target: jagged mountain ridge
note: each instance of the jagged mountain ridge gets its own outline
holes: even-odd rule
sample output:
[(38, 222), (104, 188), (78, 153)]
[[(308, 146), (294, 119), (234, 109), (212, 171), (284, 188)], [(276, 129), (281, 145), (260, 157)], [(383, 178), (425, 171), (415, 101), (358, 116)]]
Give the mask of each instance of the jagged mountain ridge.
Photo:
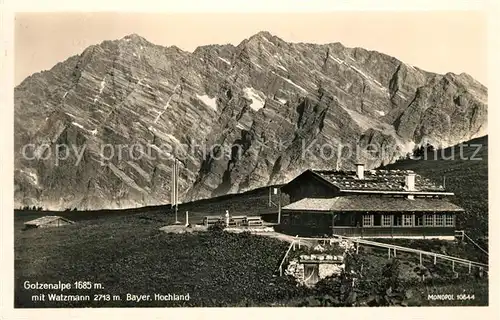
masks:
[[(175, 152), (182, 163), (180, 186), (182, 200), (203, 198), (225, 193), (242, 191), (272, 183), (286, 181), (310, 166), (319, 169), (350, 168), (355, 160), (363, 160), (371, 167), (389, 163), (425, 140), (446, 147), (487, 133), (487, 89), (467, 74), (434, 74), (409, 65), (382, 53), (358, 48), (346, 48), (339, 43), (323, 44), (288, 43), (266, 32), (260, 32), (237, 45), (211, 45), (199, 47), (191, 54), (178, 48), (154, 45), (137, 34), (91, 46), (78, 55), (56, 65), (50, 70), (32, 75), (15, 88), (15, 205), (40, 205), (51, 210), (77, 207), (82, 209), (117, 208), (166, 203), (170, 202), (171, 154)], [(48, 160), (31, 160), (21, 156), (20, 150), (29, 143), (39, 146), (47, 143), (53, 150), (58, 143), (76, 149), (56, 165), (46, 149), (38, 152)], [(344, 151), (340, 158), (337, 148), (340, 144), (351, 148), (375, 144), (381, 150), (370, 159), (365, 153), (358, 156)], [(107, 161), (111, 147), (116, 152), (119, 145), (129, 148), (135, 144), (148, 147), (142, 154), (123, 152)], [(182, 145), (191, 151), (182, 153), (169, 151)], [(81, 159), (76, 166), (78, 150), (84, 147)], [(220, 145), (220, 154), (210, 148)], [(234, 150), (241, 152), (241, 157), (235, 157)]]

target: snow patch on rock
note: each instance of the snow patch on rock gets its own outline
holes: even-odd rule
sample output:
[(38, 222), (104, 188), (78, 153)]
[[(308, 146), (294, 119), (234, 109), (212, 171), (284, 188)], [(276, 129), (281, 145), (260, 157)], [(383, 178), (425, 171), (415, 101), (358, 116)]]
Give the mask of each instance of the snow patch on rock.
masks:
[(286, 100), (282, 98), (278, 98), (277, 100), (283, 104), (286, 104), (287, 100)]
[(344, 62), (344, 61), (333, 56), (330, 56), (330, 58), (331, 58), (336, 62), (340, 64), (343, 64)]
[(257, 111), (261, 109), (264, 105), (265, 103), (265, 99), (261, 98), (257, 91), (253, 88), (249, 87), (247, 87), (243, 89), (245, 96), (245, 97), (251, 100), (252, 100), (252, 102), (250, 106), (253, 110)]
[(289, 71), (286, 69), (286, 68), (279, 64), (277, 64), (277, 67), (287, 72)]
[(401, 145), (401, 150), (406, 153), (412, 153), (416, 145), (415, 143), (416, 142), (410, 141), (406, 143)]
[(307, 92), (307, 90), (295, 83), (291, 80), (283, 77), (281, 76), (280, 76), (281, 78), (290, 84), (301, 90), (305, 92)]
[[(348, 63), (343, 60), (340, 59), (333, 56), (330, 56), (333, 60), (339, 64), (343, 64), (352, 69), (358, 73), (363, 77), (366, 79), (371, 81), (377, 85), (381, 90), (386, 91), (386, 88), (378, 81), (370, 76), (366, 74), (362, 71), (356, 67), (351, 64)], [(356, 61), (351, 57), (349, 56), (350, 59)]]
[(27, 171), (20, 169), (20, 172), (25, 174), (30, 182), (32, 184), (37, 185), (39, 184), (38, 177), (38, 176), (35, 172)]
[(85, 128), (84, 126), (76, 122), (72, 122), (72, 126), (73, 125), (79, 128), (92, 134), (92, 135), (96, 135), (98, 133), (97, 129), (90, 130)]
[(141, 85), (150, 89), (154, 89), (147, 83), (144, 83), (141, 81), (145, 79), (141, 79), (138, 83), (138, 85)]
[(162, 132), (151, 126), (149, 126), (148, 129), (152, 132), (154, 132), (157, 137), (165, 141), (169, 141), (177, 145), (182, 145), (182, 143), (174, 136), (168, 133)]
[(217, 57), (224, 62), (229, 65), (231, 65), (230, 61), (227, 60), (221, 57)]
[(257, 68), (262, 69), (263, 69), (262, 66), (261, 66), (258, 64), (252, 61), (252, 62)]
[(103, 92), (105, 85), (105, 79), (104, 77), (100, 84), (99, 94), (101, 94)]
[(369, 79), (371, 78), (368, 76), (359, 69), (354, 66), (350, 65), (349, 65), (350, 67), (364, 77), (364, 78)]
[[(170, 104), (170, 102), (177, 93), (177, 91), (180, 87), (180, 84), (177, 84), (174, 88), (172, 95), (168, 98), (167, 102), (163, 110), (162, 111), (158, 113), (158, 115), (153, 122), (156, 123), (163, 114), (168, 108)], [(140, 83), (141, 79), (139, 82)]]
[(211, 98), (207, 95), (200, 95), (196, 94), (196, 97), (206, 105), (213, 109), (213, 110), (217, 110), (216, 100), (215, 96), (214, 98)]
[(270, 40), (263, 36), (261, 36), (262, 39), (268, 43), (271, 43), (269, 44), (273, 45), (275, 44), (270, 41)]
[(84, 126), (83, 126), (80, 124), (76, 122), (72, 122), (72, 126), (73, 125), (85, 130)]

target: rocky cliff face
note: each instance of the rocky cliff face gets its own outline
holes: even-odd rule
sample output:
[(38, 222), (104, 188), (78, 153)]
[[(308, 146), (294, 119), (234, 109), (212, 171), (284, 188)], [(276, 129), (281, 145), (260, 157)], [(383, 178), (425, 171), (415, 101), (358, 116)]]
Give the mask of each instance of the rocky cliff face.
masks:
[(425, 140), (446, 147), (487, 133), (487, 89), (467, 74), (438, 75), (416, 68), (384, 54), (359, 48), (347, 48), (338, 43), (324, 45), (286, 42), (266, 32), (261, 32), (235, 45), (211, 45), (197, 48), (192, 54), (178, 48), (157, 46), (136, 35), (91, 46), (82, 53), (56, 65), (50, 70), (31, 75), (15, 88), (15, 206), (36, 205), (49, 209), (77, 208), (81, 209), (118, 208), (169, 203), (171, 171), (174, 156), (181, 161), (180, 184), (181, 200), (187, 200), (246, 190), (272, 183), (285, 182), (307, 168), (326, 169), (351, 169), (354, 161), (365, 161), (370, 168), (391, 162)]

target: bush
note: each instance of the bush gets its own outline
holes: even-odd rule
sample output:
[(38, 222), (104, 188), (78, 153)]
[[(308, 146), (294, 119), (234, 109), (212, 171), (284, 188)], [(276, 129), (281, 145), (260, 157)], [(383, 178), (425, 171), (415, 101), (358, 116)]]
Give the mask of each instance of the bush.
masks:
[(219, 221), (208, 227), (208, 231), (215, 232), (221, 232), (223, 231), (225, 227), (225, 223), (221, 221)]

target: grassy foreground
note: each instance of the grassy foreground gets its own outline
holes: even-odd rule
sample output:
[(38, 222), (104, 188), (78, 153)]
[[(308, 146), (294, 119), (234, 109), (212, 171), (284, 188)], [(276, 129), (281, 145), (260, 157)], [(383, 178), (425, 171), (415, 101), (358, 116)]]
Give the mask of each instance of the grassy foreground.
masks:
[[(343, 279), (326, 279), (314, 289), (298, 288), (293, 279), (286, 277), (277, 277), (275, 271), (289, 243), (262, 236), (211, 231), (191, 234), (167, 234), (158, 230), (168, 219), (161, 215), (134, 215), (109, 217), (105, 219), (82, 220), (73, 225), (60, 228), (21, 231), (23, 219), (16, 219), (15, 240), (15, 307), (33, 308), (90, 307), (170, 307), (193, 306), (217, 307), (230, 306), (369, 306), (375, 296), (383, 306), (388, 295), (378, 289), (387, 285), (388, 279), (383, 270), (389, 262), (385, 251), (361, 250), (359, 255), (353, 256), (346, 269), (362, 270), (362, 275), (355, 274), (359, 284), (354, 290), (350, 290), (350, 280), (342, 284)], [(394, 290), (394, 305), (404, 303), (416, 306), (435, 305), (488, 305), (488, 278), (479, 279), (463, 270), (458, 279), (453, 279), (447, 271), (451, 268), (443, 264), (429, 271), (440, 276), (424, 283), (415, 278), (416, 257), (398, 255), (400, 260), (399, 284)], [(70, 283), (73, 288), (76, 281), (100, 283), (103, 288), (58, 290), (28, 290), (23, 287), (24, 281), (51, 283)], [(89, 295), (90, 301), (47, 301), (33, 301), (33, 297), (42, 294)], [(463, 289), (475, 296), (473, 300), (437, 301), (427, 299), (429, 294), (463, 293)], [(170, 294), (183, 295), (189, 294), (189, 301), (154, 300), (154, 293), (164, 295)], [(429, 250), (434, 251), (441, 247), (442, 242), (426, 243), (433, 246)], [(445, 249), (465, 252), (466, 248), (453, 249), (454, 245), (450, 242)], [(137, 301), (137, 296), (150, 295), (150, 301)], [(127, 301), (127, 293), (136, 297)], [(432, 266), (432, 262), (427, 261), (426, 266)], [(401, 294), (409, 297), (400, 298)]]
[[(307, 293), (302, 289), (298, 288), (291, 279), (275, 277), (275, 272), (287, 247), (287, 243), (265, 237), (247, 234), (233, 234), (225, 232), (206, 232), (195, 234), (166, 234), (157, 229), (166, 224), (160, 219), (136, 215), (125, 217), (116, 217), (103, 220), (80, 221), (75, 225), (59, 228), (22, 231), (17, 227), (15, 237), (15, 307), (114, 307), (193, 306), (270, 305), (277, 301), (287, 300)], [(32, 301), (33, 296), (42, 293), (61, 293), (56, 290), (28, 290), (23, 287), (24, 281), (52, 283), (60, 282), (73, 284), (77, 281), (101, 283), (104, 289), (72, 289), (61, 292), (70, 295), (90, 295), (91, 301), (66, 301), (62, 302)], [(154, 301), (154, 293), (184, 295), (189, 294), (189, 301)], [(126, 301), (127, 294), (142, 295), (151, 295), (152, 301)], [(107, 297), (96, 297), (101, 301), (94, 301), (94, 294), (107, 294), (120, 296), (120, 301), (106, 301)]]

